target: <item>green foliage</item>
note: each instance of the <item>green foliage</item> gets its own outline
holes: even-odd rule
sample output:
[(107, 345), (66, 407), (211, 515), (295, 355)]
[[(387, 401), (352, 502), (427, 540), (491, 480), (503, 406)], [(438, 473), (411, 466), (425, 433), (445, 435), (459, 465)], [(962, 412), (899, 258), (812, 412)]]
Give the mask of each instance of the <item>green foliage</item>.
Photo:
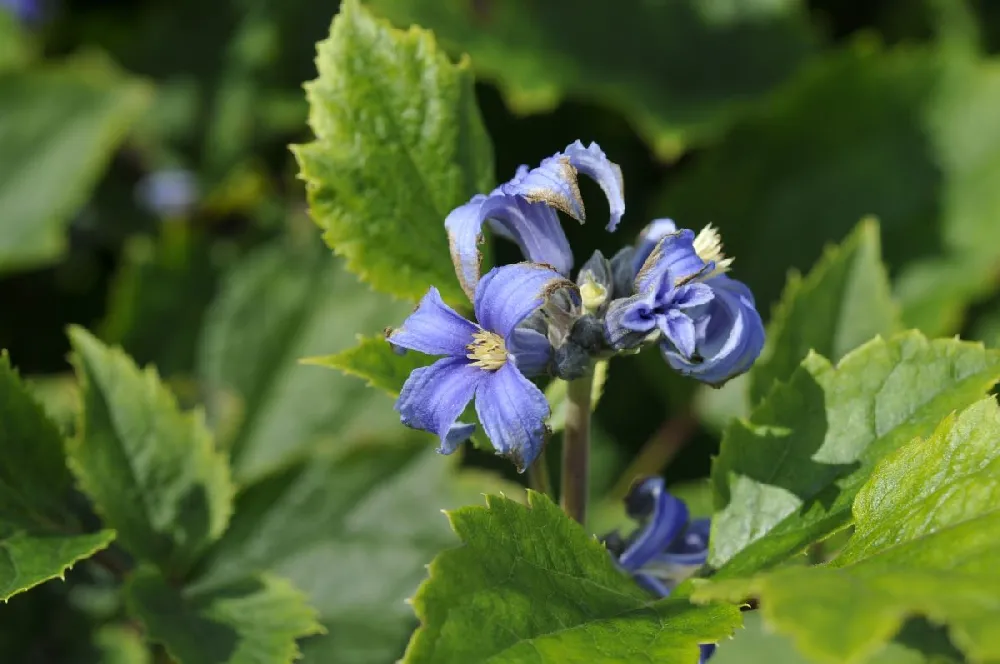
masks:
[(368, 386), (380, 389), (394, 396), (398, 395), (405, 381), (413, 370), (429, 364), (434, 359), (418, 353), (408, 352), (404, 355), (397, 354), (383, 337), (361, 337), (357, 345), (332, 355), (305, 359), (303, 363), (331, 368), (367, 381)]
[(65, 247), (64, 229), (86, 200), (113, 152), (125, 137), (130, 126), (148, 105), (149, 91), (146, 86), (124, 75), (105, 61), (97, 58), (82, 58), (57, 67), (0, 73), (0, 142), (4, 146), (0, 164), (0, 209), (3, 213), (0, 229), (0, 270), (31, 267), (53, 261), (61, 255)]
[(813, 49), (815, 40), (806, 21), (806, 9), (801, 1), (751, 2), (737, 8), (695, 2), (635, 3), (625, 6), (597, 3), (583, 7), (571, 0), (502, 2), (477, 4), (453, 0), (402, 3), (391, 0), (370, 0), (370, 4), (402, 28), (414, 23), (432, 29), (444, 44), (457, 52), (468, 52), (478, 73), (500, 85), (511, 107), (526, 112), (551, 109), (566, 94), (611, 105), (625, 114), (663, 156), (677, 157), (689, 142), (700, 142), (714, 135), (755, 97), (762, 96), (789, 76)]
[(449, 246), (443, 223), (450, 210), (494, 186), (491, 145), (480, 118), (467, 59), (454, 66), (438, 49), (431, 34), (416, 28), (402, 33), (375, 19), (354, 0), (346, 0), (333, 23), (329, 40), (320, 43), (317, 61), (320, 78), (307, 85), (311, 125), (316, 141), (294, 148), (307, 188), (311, 212), (332, 249), (346, 258), (348, 268), (378, 290), (415, 301), (433, 284), (454, 304), (465, 300), (449, 258)]
[(306, 454), (309, 448), (335, 433), (338, 440), (398, 430), (398, 417), (392, 413), (389, 401), (375, 392), (361, 389), (356, 380), (330, 371), (299, 365), (297, 360), (351, 344), (359, 332), (372, 332), (401, 319), (408, 308), (371, 292), (342, 270), (312, 237), (304, 246), (289, 238), (259, 248), (233, 267), (223, 278), (218, 296), (206, 318), (198, 359), (199, 373), (208, 388), (208, 419), (225, 434), (222, 438), (231, 451), (235, 477), (242, 483), (250, 482)]
[(713, 466), (712, 477), (720, 510), (713, 520), (709, 563), (720, 568), (717, 577), (742, 576), (778, 563), (849, 523), (851, 504), (878, 460), (918, 435), (928, 435), (942, 418), (982, 397), (1000, 378), (1000, 353), (984, 350), (983, 346), (951, 339), (930, 341), (914, 331), (887, 340), (877, 338), (848, 354), (835, 366), (819, 355), (810, 354), (786, 383), (778, 385), (746, 420), (733, 421), (724, 433), (721, 451)]
[(217, 585), (264, 568), (289, 579), (308, 592), (311, 605), (317, 608), (328, 635), (308, 640), (304, 646), (306, 661), (319, 663), (341, 661), (357, 664), (381, 664), (398, 658), (414, 625), (412, 611), (404, 604), (425, 574), (426, 563), (440, 550), (456, 541), (439, 510), (458, 506), (486, 488), (479, 477), (468, 490), (458, 480), (454, 465), (420, 441), (353, 444), (335, 453), (316, 456), (251, 485), (240, 495), (231, 527), (209, 556), (198, 584)]
[(223, 586), (203, 589), (189, 588), (178, 590), (153, 569), (141, 568), (132, 575), (126, 588), (127, 599), (133, 612), (140, 618), (152, 642), (163, 644), (170, 655), (183, 664), (290, 664), (300, 654), (295, 639), (320, 632), (321, 628), (302, 594), (285, 581), (267, 576), (239, 581)]
[(493, 662), (499, 663), (629, 661), (638, 657), (666, 663), (695, 661), (698, 643), (717, 641), (728, 636), (739, 622), (737, 609), (720, 605), (697, 609), (684, 600), (654, 600), (615, 567), (606, 549), (542, 494), (530, 492), (527, 507), (496, 495), (487, 497), (487, 507), (465, 507), (449, 513), (452, 526), (465, 545), (440, 554), (429, 567), (429, 576), (412, 602), (422, 624), (411, 641), (404, 660), (407, 664)]
[(1000, 206), (1000, 189), (992, 185), (1000, 175), (1000, 128), (995, 111), (1000, 99), (1000, 71), (993, 62), (981, 62), (953, 52), (917, 47), (883, 50), (860, 41), (850, 48), (833, 53), (812, 65), (762, 111), (738, 123), (718, 147), (705, 153), (693, 166), (673, 180), (647, 216), (665, 213), (691, 227), (711, 221), (720, 226), (728, 253), (737, 257), (736, 276), (750, 283), (760, 304), (775, 301), (789, 266), (803, 269), (815, 262), (827, 241), (845, 236), (858, 218), (874, 213), (880, 220), (885, 257), (908, 325), (933, 336), (955, 331), (967, 302), (988, 287), (1000, 246), (996, 216)]
[(948, 625), (951, 641), (974, 662), (996, 661), (1000, 656), (1000, 638), (994, 628), (1000, 617), (996, 599), (1000, 592), (1000, 579), (996, 572), (1000, 557), (1000, 450), (995, 443), (1000, 433), (1000, 411), (993, 397), (977, 402), (958, 415), (947, 416), (927, 439), (918, 438), (884, 458), (854, 501), (855, 534), (832, 563), (811, 568), (790, 568), (746, 579), (731, 580), (698, 587), (695, 598), (739, 600), (750, 595), (759, 596), (766, 621), (776, 629), (791, 635), (800, 649), (818, 662), (862, 662), (899, 632), (906, 617), (917, 614)]
[(5, 11), (0, 11), (0, 74), (10, 70), (16, 70), (21, 68), (29, 61), (29, 49), (26, 38), (12, 13)]
[(829, 249), (804, 279), (792, 272), (767, 331), (767, 347), (750, 372), (750, 403), (759, 403), (777, 380), (787, 380), (811, 350), (836, 363), (849, 351), (878, 335), (888, 336), (899, 329), (897, 306), (892, 299), (890, 286), (880, 255), (878, 223), (873, 220), (865, 220), (839, 246)]
[(122, 351), (104, 346), (82, 328), (72, 328), (70, 333), (78, 376), (82, 386), (83, 419), (78, 436), (69, 446), (71, 466), (81, 486), (107, 524), (117, 530), (120, 542), (134, 555), (154, 562), (174, 576), (188, 570), (202, 552), (224, 532), (232, 509), (233, 490), (226, 458), (215, 450), (201, 413), (183, 413), (152, 367), (142, 372)]
[(19, 379), (5, 353), (0, 358), (0, 448), (4, 449), (0, 463), (0, 551), (0, 600), (6, 601), (12, 596), (47, 580), (62, 576), (76, 561), (86, 558), (107, 546), (115, 538), (112, 530), (83, 534), (68, 506), (72, 479), (65, 464), (61, 434)]

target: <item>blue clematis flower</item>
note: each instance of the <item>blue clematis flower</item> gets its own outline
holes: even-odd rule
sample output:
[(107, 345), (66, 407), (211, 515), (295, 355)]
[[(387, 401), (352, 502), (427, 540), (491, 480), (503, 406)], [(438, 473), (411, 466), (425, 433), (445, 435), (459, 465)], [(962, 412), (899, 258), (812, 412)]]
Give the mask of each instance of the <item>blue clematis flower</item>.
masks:
[(610, 207), (609, 231), (614, 231), (624, 213), (623, 182), (620, 168), (609, 159), (595, 142), (586, 147), (577, 140), (563, 151), (545, 159), (534, 170), (522, 165), (510, 181), (499, 186), (488, 195), (479, 194), (449, 214), (445, 222), (457, 275), (464, 290), (472, 298), (479, 280), (482, 257), (478, 246), (483, 242), (482, 225), (487, 222), (496, 233), (515, 242), (529, 261), (549, 265), (567, 277), (573, 265), (573, 255), (557, 214), (558, 209), (582, 223), (586, 216), (578, 185), (578, 173), (582, 173), (595, 180), (607, 196)]
[(472, 433), (473, 425), (456, 422), (473, 397), (477, 413), (487, 435), (498, 453), (511, 458), (522, 472), (536, 457), (543, 445), (547, 432), (545, 421), (549, 414), (549, 405), (543, 393), (526, 377), (543, 372), (551, 359), (551, 348), (544, 334), (519, 325), (555, 291), (576, 286), (549, 267), (531, 263), (521, 263), (493, 269), (478, 282), (473, 299), (476, 323), (468, 321), (444, 303), (437, 289), (432, 287), (416, 309), (399, 328), (390, 331), (387, 338), (393, 346), (444, 357), (429, 366), (415, 370), (405, 382), (395, 406), (404, 425), (438, 434), (441, 442), (439, 452), (449, 454)]
[[(658, 597), (667, 597), (677, 584), (695, 572), (707, 560), (710, 523), (709, 519), (690, 520), (687, 505), (669, 493), (662, 478), (654, 477), (637, 482), (626, 499), (626, 509), (629, 516), (642, 524), (626, 541), (614, 534), (606, 537), (605, 542), (620, 567), (633, 576), (639, 584)], [(702, 644), (700, 662), (705, 662), (714, 652), (716, 644)]]
[(680, 372), (716, 386), (748, 370), (761, 352), (764, 341), (764, 328), (752, 294), (744, 284), (725, 275), (733, 259), (723, 256), (719, 234), (710, 225), (697, 235), (688, 229), (677, 230), (672, 221), (663, 219), (653, 222), (641, 236), (634, 258), (634, 265), (640, 264), (634, 282), (634, 295), (612, 302), (606, 317), (606, 331), (610, 345), (618, 349), (634, 347), (647, 340), (659, 339), (663, 355), (670, 366)]

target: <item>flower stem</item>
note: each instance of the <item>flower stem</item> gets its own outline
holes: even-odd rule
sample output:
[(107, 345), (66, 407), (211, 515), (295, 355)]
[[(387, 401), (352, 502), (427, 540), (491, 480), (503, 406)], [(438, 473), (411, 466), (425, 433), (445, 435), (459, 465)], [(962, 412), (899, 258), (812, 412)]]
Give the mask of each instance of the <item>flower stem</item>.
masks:
[(627, 495), (634, 481), (642, 477), (661, 474), (677, 454), (687, 443), (697, 430), (697, 421), (689, 412), (684, 412), (664, 422), (652, 437), (648, 440), (630, 465), (622, 475), (611, 492), (613, 498), (622, 499)]
[(563, 442), (562, 487), (561, 506), (566, 513), (581, 524), (585, 524), (589, 485), (589, 473), (591, 398), (593, 377), (593, 371), (584, 376), (568, 383)]
[(551, 480), (551, 476), (545, 448), (541, 452), (532, 464), (527, 470), (529, 486), (533, 490), (546, 495), (550, 497), (554, 497), (554, 492)]

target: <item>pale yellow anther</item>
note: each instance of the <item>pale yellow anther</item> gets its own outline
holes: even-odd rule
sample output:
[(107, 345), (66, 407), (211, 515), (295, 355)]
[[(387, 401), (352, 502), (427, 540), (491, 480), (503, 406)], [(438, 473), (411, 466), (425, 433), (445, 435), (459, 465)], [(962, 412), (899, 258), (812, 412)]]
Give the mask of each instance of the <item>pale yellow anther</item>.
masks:
[(479, 330), (473, 334), (473, 341), (466, 347), (469, 352), (466, 357), (472, 361), (473, 366), (489, 371), (496, 371), (503, 367), (508, 357), (503, 338), (495, 333), (485, 330)]
[(583, 274), (583, 281), (579, 289), (583, 306), (586, 311), (590, 312), (594, 312), (604, 305), (608, 298), (607, 288), (595, 280), (592, 274), (588, 271)]
[(705, 262), (715, 261), (715, 270), (702, 278), (708, 278), (726, 273), (735, 259), (724, 256), (721, 237), (717, 230), (709, 224), (699, 232), (694, 241), (694, 248), (698, 256)]

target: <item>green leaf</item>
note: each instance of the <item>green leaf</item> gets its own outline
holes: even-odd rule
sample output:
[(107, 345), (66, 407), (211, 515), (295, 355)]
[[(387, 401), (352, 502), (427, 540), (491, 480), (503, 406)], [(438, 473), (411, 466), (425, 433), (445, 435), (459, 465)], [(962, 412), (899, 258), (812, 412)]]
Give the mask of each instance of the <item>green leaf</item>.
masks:
[(528, 112), (552, 109), (564, 95), (612, 105), (632, 121), (663, 156), (677, 157), (687, 143), (711, 137), (754, 98), (765, 94), (791, 74), (812, 50), (814, 42), (804, 4), (795, 0), (741, 3), (738, 8), (690, 1), (633, 4), (627, 12), (612, 4), (596, 3), (585, 8), (569, 0), (554, 0), (472, 4), (455, 0), (401, 3), (390, 0), (370, 0), (370, 4), (401, 28), (415, 23), (430, 29), (454, 52), (468, 52), (478, 73), (498, 84), (516, 111)]
[(108, 546), (115, 536), (111, 529), (89, 534), (81, 534), (68, 506), (73, 481), (65, 463), (61, 433), (23, 384), (5, 352), (0, 355), (0, 449), (4, 450), (0, 463), (0, 598), (4, 601), (47, 580), (59, 577), (77, 561), (87, 557)]
[[(106, 342), (120, 345), (140, 364), (153, 363), (164, 376), (190, 374), (194, 367), (196, 348), (206, 310), (213, 296), (217, 273), (213, 263), (210, 244), (183, 222), (173, 222), (162, 225), (159, 237), (154, 240), (145, 236), (134, 237), (125, 246), (121, 265), (113, 283), (101, 336)], [(170, 334), (162, 333), (169, 328)]]
[(303, 359), (302, 363), (335, 369), (347, 374), (366, 380), (368, 386), (380, 389), (393, 396), (398, 396), (405, 381), (413, 370), (429, 364), (434, 358), (418, 353), (409, 352), (404, 355), (397, 354), (383, 337), (360, 337), (357, 345), (335, 354), (321, 357)]
[(244, 579), (212, 590), (178, 589), (172, 586), (155, 570), (141, 567), (127, 582), (126, 595), (131, 611), (143, 622), (150, 641), (163, 645), (171, 657), (184, 664), (289, 664), (300, 655), (296, 640), (323, 631), (303, 595), (286, 581), (266, 576)]
[(0, 73), (0, 142), (4, 147), (0, 163), (0, 208), (4, 211), (0, 228), (0, 270), (35, 266), (58, 259), (65, 247), (64, 228), (88, 197), (107, 163), (133, 123), (147, 106), (150, 92), (145, 85), (125, 76), (101, 59), (89, 58), (45, 70)]
[(431, 34), (421, 30), (399, 31), (374, 18), (355, 0), (346, 0), (332, 25), (330, 39), (320, 43), (317, 61), (320, 78), (307, 85), (314, 142), (294, 148), (308, 192), (311, 212), (332, 249), (346, 258), (348, 268), (377, 290), (416, 301), (434, 284), (448, 301), (459, 303), (466, 301), (450, 260), (449, 243), (442, 223), (451, 210), (494, 185), (492, 149), (477, 108), (467, 59), (454, 66), (438, 49)]
[(9, 71), (21, 69), (28, 62), (30, 54), (26, 37), (13, 12), (0, 10), (0, 74)]
[(140, 369), (119, 349), (106, 347), (82, 328), (73, 327), (69, 335), (75, 352), (74, 361), (82, 388), (83, 418), (78, 437), (69, 444), (70, 462), (82, 489), (92, 500), (106, 523), (117, 530), (121, 544), (137, 557), (154, 562), (172, 574), (183, 574), (225, 529), (231, 512), (233, 490), (225, 457), (216, 451), (200, 412), (183, 413), (172, 396), (160, 382), (154, 368)]
[[(948, 415), (927, 439), (918, 438), (884, 458), (854, 501), (855, 534), (834, 562), (811, 568), (790, 568), (746, 579), (724, 581), (697, 588), (694, 595), (701, 600), (724, 598), (736, 601), (750, 595), (760, 596), (764, 617), (773, 628), (791, 635), (801, 651), (820, 662), (862, 662), (900, 631), (906, 617), (919, 615), (948, 626), (951, 641), (973, 662), (1000, 660), (1000, 636), (994, 628), (1000, 618), (1000, 577), (995, 573), (1000, 560), (1000, 451), (1000, 410), (992, 396), (971, 406), (958, 415)], [(804, 606), (823, 607), (819, 610), (803, 610)]]
[(988, 290), (1000, 252), (1000, 225), (996, 224), (996, 210), (1000, 208), (1000, 189), (989, 184), (1000, 178), (1000, 127), (994, 111), (1000, 103), (1000, 71), (993, 61), (967, 59), (950, 52), (910, 47), (886, 50), (859, 39), (852, 47), (835, 52), (811, 66), (759, 113), (737, 124), (719, 145), (671, 182), (647, 216), (669, 210), (671, 217), (693, 227), (711, 220), (720, 226), (728, 254), (736, 257), (735, 276), (751, 285), (759, 304), (775, 302), (789, 268), (806, 269), (819, 258), (826, 243), (845, 237), (858, 218), (873, 214), (880, 219), (883, 249), (906, 325), (933, 336), (955, 332), (969, 300)]
[(95, 648), (99, 651), (101, 664), (153, 664), (153, 658), (142, 637), (138, 630), (126, 625), (106, 625), (98, 630), (94, 635)]
[(836, 367), (820, 356), (811, 353), (787, 382), (779, 384), (746, 420), (733, 421), (727, 429), (711, 474), (720, 510), (712, 521), (710, 564), (720, 568), (717, 578), (745, 575), (772, 566), (803, 550), (807, 545), (849, 524), (851, 503), (878, 460), (918, 435), (927, 435), (944, 416), (979, 399), (1000, 379), (1000, 353), (985, 350), (981, 345), (950, 339), (929, 341), (917, 332), (906, 332), (887, 341), (878, 338), (847, 354)]
[(372, 332), (403, 319), (409, 307), (374, 293), (343, 271), (315, 237), (309, 237), (309, 243), (301, 246), (289, 238), (262, 247), (237, 264), (224, 276), (218, 296), (208, 312), (199, 350), (198, 371), (208, 390), (208, 417), (231, 451), (235, 478), (245, 484), (305, 455), (314, 446), (336, 435), (336, 441), (399, 430), (398, 416), (391, 411), (391, 402), (377, 391), (362, 389), (357, 380), (323, 369), (299, 364), (299, 359), (353, 344), (358, 332)]
[(699, 609), (679, 599), (654, 600), (616, 568), (605, 548), (542, 494), (529, 492), (528, 507), (501, 497), (487, 496), (487, 507), (465, 507), (449, 513), (452, 526), (465, 545), (440, 554), (429, 567), (429, 575), (412, 602), (422, 625), (412, 638), (404, 660), (407, 664), (490, 663), (622, 662), (643, 659), (665, 664), (697, 661), (699, 643), (714, 642), (729, 636), (739, 621), (737, 607), (718, 605)]
[(795, 273), (791, 274), (768, 328), (766, 348), (750, 372), (751, 380), (750, 397), (753, 404), (759, 403), (777, 380), (787, 380), (811, 350), (836, 363), (849, 351), (878, 335), (888, 336), (899, 330), (897, 305), (893, 302), (888, 277), (881, 262), (878, 224), (874, 219), (863, 220), (852, 234), (840, 245), (829, 249), (804, 279)]
[(426, 564), (443, 548), (456, 542), (440, 512), (473, 499), (489, 485), (478, 476), (467, 488), (456, 474), (456, 463), (436, 453), (420, 439), (401, 443), (360, 443), (318, 455), (253, 484), (240, 494), (231, 527), (209, 556), (198, 584), (204, 586), (219, 585), (265, 569), (289, 579), (308, 593), (311, 605), (317, 608), (328, 635), (308, 640), (304, 645), (306, 661), (324, 663), (381, 664), (398, 659), (416, 622), (405, 602), (424, 577)]

